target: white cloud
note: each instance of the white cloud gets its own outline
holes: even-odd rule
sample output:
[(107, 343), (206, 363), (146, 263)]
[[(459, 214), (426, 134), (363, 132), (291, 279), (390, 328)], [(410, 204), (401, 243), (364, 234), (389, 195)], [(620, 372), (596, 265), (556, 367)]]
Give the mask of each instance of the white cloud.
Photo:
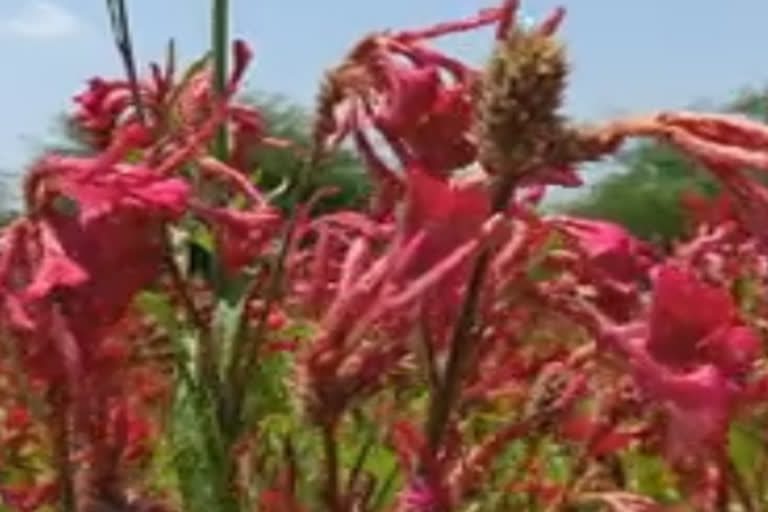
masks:
[(23, 8), (11, 15), (0, 19), (0, 34), (31, 39), (55, 39), (75, 35), (81, 27), (79, 20), (69, 11), (49, 1), (43, 0), (28, 0)]

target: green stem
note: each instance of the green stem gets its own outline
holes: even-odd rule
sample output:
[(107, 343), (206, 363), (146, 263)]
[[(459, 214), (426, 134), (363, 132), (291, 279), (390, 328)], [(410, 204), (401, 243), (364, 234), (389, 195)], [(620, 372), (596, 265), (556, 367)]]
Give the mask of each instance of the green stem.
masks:
[(219, 377), (215, 363), (218, 359), (216, 347), (205, 319), (196, 306), (190, 290), (174, 257), (173, 250), (170, 240), (167, 236), (165, 240), (164, 258), (171, 280), (171, 284), (189, 321), (198, 330), (199, 347), (196, 367), (209, 390), (215, 398), (221, 395)]
[[(213, 52), (214, 72), (214, 89), (219, 97), (223, 98), (226, 93), (227, 81), (228, 55), (229, 9), (228, 0), (213, 0), (211, 43)], [(214, 143), (214, 155), (221, 160), (226, 160), (228, 153), (228, 144), (226, 126), (225, 122), (218, 130)]]
[[(280, 245), (264, 289), (264, 307), (256, 321), (256, 325), (250, 333), (243, 328), (236, 339), (225, 373), (225, 382), (228, 387), (226, 395), (228, 412), (226, 422), (231, 432), (238, 431), (244, 403), (248, 377), (257, 363), (260, 349), (267, 336), (267, 322), (269, 314), (275, 304), (281, 299), (283, 292), (283, 282), (287, 257), (295, 236), (299, 222), (300, 208), (294, 208), (290, 214)], [(311, 186), (311, 177), (314, 167), (312, 161), (304, 162), (299, 170), (292, 194), (292, 204), (297, 204), (304, 199)]]
[[(426, 427), (426, 432), (430, 456), (436, 456), (444, 435), (463, 375), (464, 365), (470, 354), (472, 333), (475, 323), (476, 312), (480, 297), (482, 287), (491, 259), (490, 250), (486, 249), (478, 257), (473, 267), (465, 297), (454, 329), (450, 345), (446, 370), (438, 388), (431, 396)], [(492, 199), (492, 213), (498, 213), (506, 209), (509, 198), (514, 190), (515, 180), (512, 175), (501, 175)]]

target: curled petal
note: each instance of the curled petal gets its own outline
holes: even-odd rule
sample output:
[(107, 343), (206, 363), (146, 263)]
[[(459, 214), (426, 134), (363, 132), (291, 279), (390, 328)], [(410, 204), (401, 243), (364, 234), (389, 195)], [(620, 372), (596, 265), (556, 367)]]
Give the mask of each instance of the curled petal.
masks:
[(228, 88), (229, 94), (233, 94), (238, 88), (246, 70), (253, 57), (253, 53), (248, 45), (245, 41), (239, 39), (234, 41), (232, 50), (233, 54), (233, 69), (228, 84)]
[(231, 271), (236, 271), (249, 264), (260, 254), (269, 241), (280, 224), (281, 219), (277, 212), (267, 209), (252, 211), (245, 211), (221, 208), (212, 208), (199, 205), (195, 205), (195, 209), (211, 227), (217, 239), (217, 244), (224, 267)]
[(395, 296), (388, 298), (389, 307), (402, 307), (411, 302), (442, 281), (475, 254), (480, 247), (482, 242), (486, 241), (499, 231), (503, 223), (503, 217), (494, 215), (486, 224), (480, 236), (467, 242), (456, 248), (449, 254), (435, 264), (427, 271), (407, 284), (405, 289)]
[(519, 6), (519, 0), (505, 0), (500, 10), (500, 19), (497, 27), (496, 38), (498, 40), (503, 40), (509, 37), (511, 31), (514, 30), (516, 21), (516, 16)]
[(341, 294), (345, 294), (350, 291), (355, 280), (361, 273), (365, 262), (370, 254), (370, 248), (366, 239), (361, 237), (356, 239), (347, 251), (342, 265), (341, 274), (337, 291)]
[(753, 121), (744, 116), (721, 114), (707, 114), (692, 112), (663, 112), (658, 115), (658, 120), (666, 125), (681, 128), (694, 135), (712, 142), (752, 149), (768, 149), (768, 127), (764, 123)]
[(557, 7), (548, 17), (543, 20), (535, 30), (540, 36), (552, 36), (557, 30), (561, 24), (565, 16), (566, 12), (565, 8), (561, 7)]
[(720, 143), (708, 141), (680, 128), (666, 128), (665, 132), (672, 143), (690, 155), (702, 161), (705, 165), (722, 169), (736, 170), (750, 168), (768, 171), (768, 153)]
[(41, 230), (42, 258), (39, 268), (33, 280), (24, 293), (29, 300), (38, 300), (46, 296), (52, 291), (61, 287), (65, 288), (78, 286), (88, 279), (88, 275), (85, 270), (68, 257), (53, 233), (47, 226), (43, 226)]
[(198, 164), (200, 168), (211, 176), (220, 177), (234, 184), (238, 190), (257, 206), (266, 206), (266, 200), (256, 187), (251, 184), (247, 177), (235, 169), (213, 157), (204, 157), (198, 160)]
[(409, 43), (420, 40), (434, 38), (450, 34), (472, 30), (495, 22), (501, 17), (501, 9), (484, 9), (475, 16), (464, 20), (442, 23), (423, 29), (411, 31), (403, 31), (397, 32), (393, 35), (393, 39), (403, 42)]

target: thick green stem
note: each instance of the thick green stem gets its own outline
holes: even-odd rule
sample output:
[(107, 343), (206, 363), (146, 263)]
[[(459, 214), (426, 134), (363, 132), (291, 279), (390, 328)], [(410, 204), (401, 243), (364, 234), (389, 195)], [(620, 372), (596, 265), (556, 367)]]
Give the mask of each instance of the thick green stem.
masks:
[[(228, 0), (213, 0), (211, 42), (214, 66), (213, 86), (218, 96), (222, 99), (226, 93), (227, 83), (229, 34), (229, 9)], [(218, 130), (214, 144), (214, 155), (221, 160), (226, 160), (228, 155), (228, 141), (225, 122)]]
[[(443, 438), (464, 372), (464, 364), (468, 360), (472, 346), (471, 334), (475, 325), (476, 310), (480, 299), (482, 286), (491, 260), (490, 250), (486, 249), (478, 257), (473, 267), (461, 310), (453, 331), (445, 373), (438, 388), (431, 396), (426, 427), (426, 432), (430, 456), (434, 456), (438, 451)], [(502, 175), (497, 183), (492, 200), (492, 212), (497, 213), (505, 210), (515, 184), (514, 176)]]

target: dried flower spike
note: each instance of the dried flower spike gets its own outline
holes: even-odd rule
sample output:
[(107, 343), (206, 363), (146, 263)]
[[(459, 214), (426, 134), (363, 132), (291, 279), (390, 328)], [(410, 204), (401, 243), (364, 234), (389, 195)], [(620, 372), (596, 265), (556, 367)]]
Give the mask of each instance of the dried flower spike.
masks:
[[(512, 2), (508, 7), (507, 18), (500, 21), (497, 45), (490, 60), (475, 89), (475, 103), (476, 117), (475, 132), (481, 161), (487, 168), (498, 173), (522, 174), (541, 165), (560, 136), (562, 120), (557, 112), (561, 104), (568, 70), (563, 44), (550, 35), (556, 22), (547, 20), (540, 26), (525, 28), (514, 20), (516, 2)], [(559, 20), (563, 15), (559, 9), (550, 19)]]

